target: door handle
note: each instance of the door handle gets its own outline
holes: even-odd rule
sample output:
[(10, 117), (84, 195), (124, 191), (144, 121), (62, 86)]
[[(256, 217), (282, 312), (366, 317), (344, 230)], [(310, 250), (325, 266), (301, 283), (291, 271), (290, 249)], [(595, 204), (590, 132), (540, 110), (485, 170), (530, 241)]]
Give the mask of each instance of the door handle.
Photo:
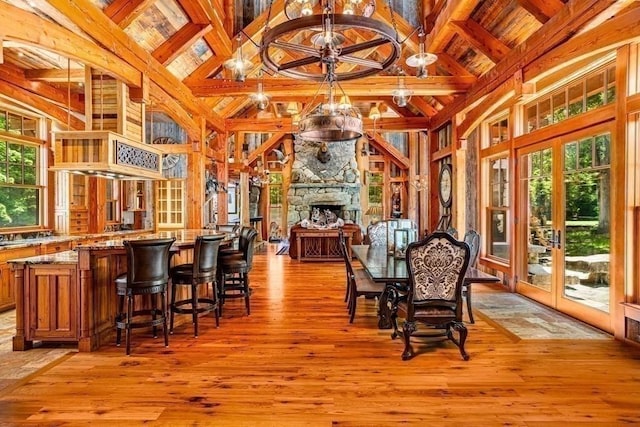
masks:
[(561, 230), (557, 230), (557, 236), (556, 245), (557, 249), (561, 249), (561, 244), (562, 240), (561, 239), (561, 235), (562, 231)]
[(552, 248), (562, 249), (561, 248), (561, 230), (552, 230), (552, 236), (549, 242), (550, 243)]

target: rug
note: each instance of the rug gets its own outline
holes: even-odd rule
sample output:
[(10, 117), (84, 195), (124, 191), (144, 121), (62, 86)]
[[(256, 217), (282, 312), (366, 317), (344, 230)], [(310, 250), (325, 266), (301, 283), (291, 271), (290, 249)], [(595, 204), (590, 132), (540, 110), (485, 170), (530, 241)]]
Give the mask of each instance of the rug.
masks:
[(512, 293), (485, 293), (475, 292), (473, 296), (473, 307), (475, 312), (479, 312), (484, 320), (504, 329), (519, 339), (612, 339), (611, 336), (593, 327), (529, 299), (521, 295)]

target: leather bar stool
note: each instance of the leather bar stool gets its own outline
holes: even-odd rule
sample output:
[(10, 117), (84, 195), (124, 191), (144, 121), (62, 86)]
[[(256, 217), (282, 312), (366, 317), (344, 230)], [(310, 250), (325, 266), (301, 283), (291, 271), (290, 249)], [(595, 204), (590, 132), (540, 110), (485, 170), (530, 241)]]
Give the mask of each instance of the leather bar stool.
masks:
[(234, 240), (234, 244), (220, 249), (220, 255), (223, 256), (235, 255), (237, 257), (242, 257), (243, 253), (241, 248), (242, 246), (242, 240), (246, 239), (248, 231), (252, 230), (252, 227), (249, 227), (237, 225), (230, 231), (238, 237)]
[[(165, 347), (168, 347), (167, 308), (166, 294), (169, 278), (169, 257), (171, 245), (175, 242), (175, 237), (166, 239), (152, 239), (124, 241), (127, 261), (127, 272), (117, 277), (115, 281), (118, 298), (118, 312), (116, 316), (116, 326), (117, 330), (116, 343), (119, 347), (121, 340), (121, 333), (124, 328), (126, 332), (126, 354), (130, 356), (130, 345), (132, 329), (136, 328), (153, 327), (153, 337), (157, 339), (157, 326), (162, 325), (164, 332)], [(134, 298), (141, 295), (151, 295), (151, 306), (134, 310)], [(161, 305), (158, 309), (158, 295), (161, 300)], [(127, 303), (125, 312), (125, 298)], [(137, 320), (138, 316), (143, 319)]]
[[(170, 273), (172, 281), (170, 309), (170, 332), (173, 333), (174, 323), (174, 314), (191, 314), (194, 327), (194, 337), (198, 338), (198, 317), (199, 313), (215, 312), (216, 326), (219, 327), (218, 293), (216, 276), (217, 272), (219, 246), (225, 234), (218, 235), (196, 236), (192, 263), (178, 265), (171, 268)], [(176, 291), (179, 286), (190, 286), (191, 298), (176, 301)], [(211, 284), (211, 296), (199, 296), (198, 291), (199, 285)]]
[(250, 299), (251, 289), (249, 286), (249, 273), (252, 269), (252, 265), (255, 241), (258, 234), (254, 228), (250, 227), (243, 227), (249, 230), (241, 230), (239, 243), (239, 248), (242, 254), (235, 254), (221, 255), (219, 260), (220, 268), (220, 315), (222, 312), (222, 307), (227, 299), (244, 298), (247, 315), (250, 315)]

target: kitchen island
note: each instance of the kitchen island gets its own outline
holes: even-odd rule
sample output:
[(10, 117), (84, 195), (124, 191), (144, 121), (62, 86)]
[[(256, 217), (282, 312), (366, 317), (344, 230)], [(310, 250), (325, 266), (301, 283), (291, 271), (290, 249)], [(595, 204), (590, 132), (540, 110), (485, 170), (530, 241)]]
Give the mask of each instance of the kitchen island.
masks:
[[(74, 251), (9, 260), (12, 268), (16, 292), (16, 334), (13, 339), (13, 349), (18, 351), (32, 348), (34, 341), (57, 342), (77, 342), (79, 351), (94, 351), (111, 340), (114, 329), (117, 299), (114, 278), (126, 271), (127, 265), (124, 244), (127, 236), (114, 239), (77, 246)], [(178, 230), (128, 237), (132, 239), (176, 237), (173, 247), (172, 265), (192, 261), (193, 247), (197, 235), (220, 234), (214, 230)], [(231, 242), (233, 235), (228, 234), (223, 242)], [(151, 301), (142, 300), (140, 309)]]

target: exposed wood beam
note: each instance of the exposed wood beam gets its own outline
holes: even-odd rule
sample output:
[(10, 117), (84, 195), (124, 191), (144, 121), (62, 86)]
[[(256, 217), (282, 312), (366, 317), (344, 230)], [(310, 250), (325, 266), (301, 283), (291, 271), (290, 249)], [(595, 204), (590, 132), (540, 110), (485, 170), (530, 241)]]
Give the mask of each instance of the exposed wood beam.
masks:
[[(120, 28), (89, 0), (46, 0), (68, 17), (92, 38), (103, 41), (109, 40), (105, 47), (141, 72), (147, 74), (151, 80), (173, 97), (191, 116), (201, 116), (205, 118), (210, 126), (219, 131), (224, 130), (224, 121), (218, 116), (203, 105), (199, 100), (195, 99), (187, 87), (164, 67), (148, 52), (138, 45)], [(112, 70), (108, 66), (106, 70)], [(136, 86), (140, 86), (140, 82)]]
[(208, 34), (206, 38), (211, 47), (215, 52), (217, 56), (229, 56), (232, 52), (232, 43), (224, 27), (223, 18), (225, 16), (220, 16), (225, 10), (214, 8), (210, 2), (206, 0), (179, 0), (180, 4), (193, 23), (198, 24), (206, 24), (212, 26), (211, 34)]
[(510, 51), (509, 47), (503, 43), (475, 21), (469, 19), (465, 21), (452, 21), (451, 23), (456, 29), (457, 33), (470, 43), (473, 46), (495, 63), (502, 61), (507, 56)]
[(469, 132), (473, 130), (477, 126), (485, 119), (494, 113), (495, 109), (503, 104), (508, 98), (513, 97), (515, 90), (515, 77), (508, 80), (499, 88), (493, 91), (472, 110), (467, 115), (457, 128), (457, 134), (459, 138), (466, 138)]
[(405, 169), (408, 169), (410, 165), (409, 159), (405, 156), (394, 146), (383, 138), (379, 133), (367, 132), (367, 137), (374, 141), (379, 148), (386, 154), (396, 163)]
[(285, 135), (288, 135), (283, 132), (279, 132), (272, 135), (263, 143), (252, 152), (248, 156), (247, 160), (249, 165), (250, 164), (257, 160), (260, 156), (276, 146)]
[(544, 24), (564, 7), (564, 3), (559, 0), (517, 0), (519, 5), (536, 18), (540, 22)]
[[(278, 132), (293, 133), (296, 129), (292, 122), (291, 118), (281, 117), (282, 118), (259, 119), (254, 118), (244, 119), (227, 119), (227, 132), (248, 131), (259, 133), (274, 133)], [(396, 118), (385, 118), (376, 120), (376, 129), (382, 131), (412, 131), (427, 130), (429, 124), (429, 120), (423, 117), (405, 118), (400, 117)], [(363, 118), (363, 126), (367, 129), (373, 129), (373, 120), (367, 118)]]
[(36, 96), (42, 97), (65, 108), (71, 108), (72, 111), (79, 113), (84, 113), (84, 102), (80, 101), (78, 96), (72, 94), (71, 99), (68, 98), (66, 90), (61, 90), (42, 82), (30, 80), (26, 78), (22, 70), (9, 64), (0, 65), (0, 79), (19, 87), (20, 87)]
[(414, 96), (410, 101), (410, 104), (423, 114), (423, 115), (427, 117), (431, 117), (437, 114), (438, 110), (436, 109), (421, 97)]
[(41, 97), (37, 97), (31, 92), (0, 79), (0, 95), (20, 104), (37, 110), (46, 116), (65, 126), (69, 123), (71, 130), (83, 130), (85, 126), (84, 122), (73, 115), (69, 114), (68, 110), (64, 108), (47, 101)]
[[(227, 54), (218, 54), (210, 58), (202, 64), (188, 76), (184, 80), (185, 84), (190, 85), (205, 79), (210, 75), (221, 67), (223, 62), (231, 56), (234, 48), (230, 48), (231, 52)], [(247, 36), (254, 40), (258, 40), (262, 33), (267, 22), (268, 11), (265, 11), (242, 30)], [(282, 13), (284, 6), (284, 0), (274, 0), (272, 6), (272, 13), (278, 15)], [(271, 16), (270, 21), (271, 26), (276, 20), (276, 16)]]
[(185, 51), (190, 48), (193, 43), (204, 34), (212, 29), (210, 24), (200, 24), (188, 23), (181, 28), (172, 36), (157, 48), (152, 55), (157, 61), (164, 65), (168, 64)]
[(141, 14), (142, 14), (147, 7), (155, 2), (155, 0), (114, 0), (113, 2), (105, 7), (103, 11), (111, 20), (122, 28), (125, 28)]
[(449, 25), (450, 21), (466, 21), (478, 4), (480, 0), (458, 0), (456, 1), (448, 1), (445, 7), (438, 14), (437, 18), (433, 27), (425, 39), (425, 47), (428, 52), (439, 52), (444, 50), (446, 46), (454, 35), (454, 28)]
[[(5, 40), (14, 40), (19, 41), (53, 51), (98, 69), (108, 70), (112, 75), (116, 76), (128, 85), (141, 86), (141, 74), (138, 70), (114, 54), (104, 50), (91, 41), (72, 32), (57, 24), (48, 21), (38, 16), (4, 2), (0, 10), (0, 20), (3, 24), (2, 32)], [(33, 31), (35, 27), (39, 31)]]
[(43, 81), (61, 83), (65, 83), (69, 81), (77, 83), (84, 82), (85, 73), (84, 69), (71, 69), (70, 72), (65, 69), (26, 69), (24, 72), (24, 77), (33, 81)]
[(450, 74), (456, 76), (473, 76), (470, 72), (459, 63), (452, 57), (448, 54), (444, 52), (438, 52), (437, 55), (438, 56), (437, 65), (443, 68)]
[(610, 6), (616, 0), (569, 0), (565, 7), (525, 41), (512, 50), (506, 58), (492, 69), (479, 78), (467, 94), (458, 98), (454, 103), (446, 107), (432, 118), (432, 124), (435, 129), (447, 122), (452, 116), (461, 111), (499, 86), (513, 76), (515, 72), (573, 36), (576, 32), (592, 19)]
[(149, 94), (152, 100), (156, 105), (156, 109), (159, 104), (163, 106), (162, 110), (171, 116), (179, 125), (183, 127), (192, 140), (198, 140), (199, 136), (199, 125), (193, 117), (180, 106), (172, 96), (168, 94), (160, 87), (157, 84), (150, 82)]
[[(462, 93), (469, 89), (475, 80), (474, 76), (430, 76), (424, 79), (419, 79), (413, 76), (405, 76), (405, 84), (418, 96), (445, 95)], [(202, 97), (209, 96), (236, 96), (247, 95), (254, 92), (259, 79), (248, 79), (242, 83), (229, 80), (213, 79), (207, 79), (190, 85), (194, 95)], [(377, 95), (381, 93), (389, 93), (398, 87), (398, 79), (394, 76), (377, 76), (360, 79), (340, 82), (342, 89), (351, 96), (366, 95)], [(314, 96), (318, 89), (318, 83), (314, 82), (292, 79), (278, 78), (268, 79), (263, 80), (264, 91), (273, 96)]]
[(523, 78), (525, 82), (541, 78), (582, 59), (620, 46), (627, 43), (640, 41), (640, 7), (610, 19), (597, 28), (577, 36), (540, 57), (524, 68)]

